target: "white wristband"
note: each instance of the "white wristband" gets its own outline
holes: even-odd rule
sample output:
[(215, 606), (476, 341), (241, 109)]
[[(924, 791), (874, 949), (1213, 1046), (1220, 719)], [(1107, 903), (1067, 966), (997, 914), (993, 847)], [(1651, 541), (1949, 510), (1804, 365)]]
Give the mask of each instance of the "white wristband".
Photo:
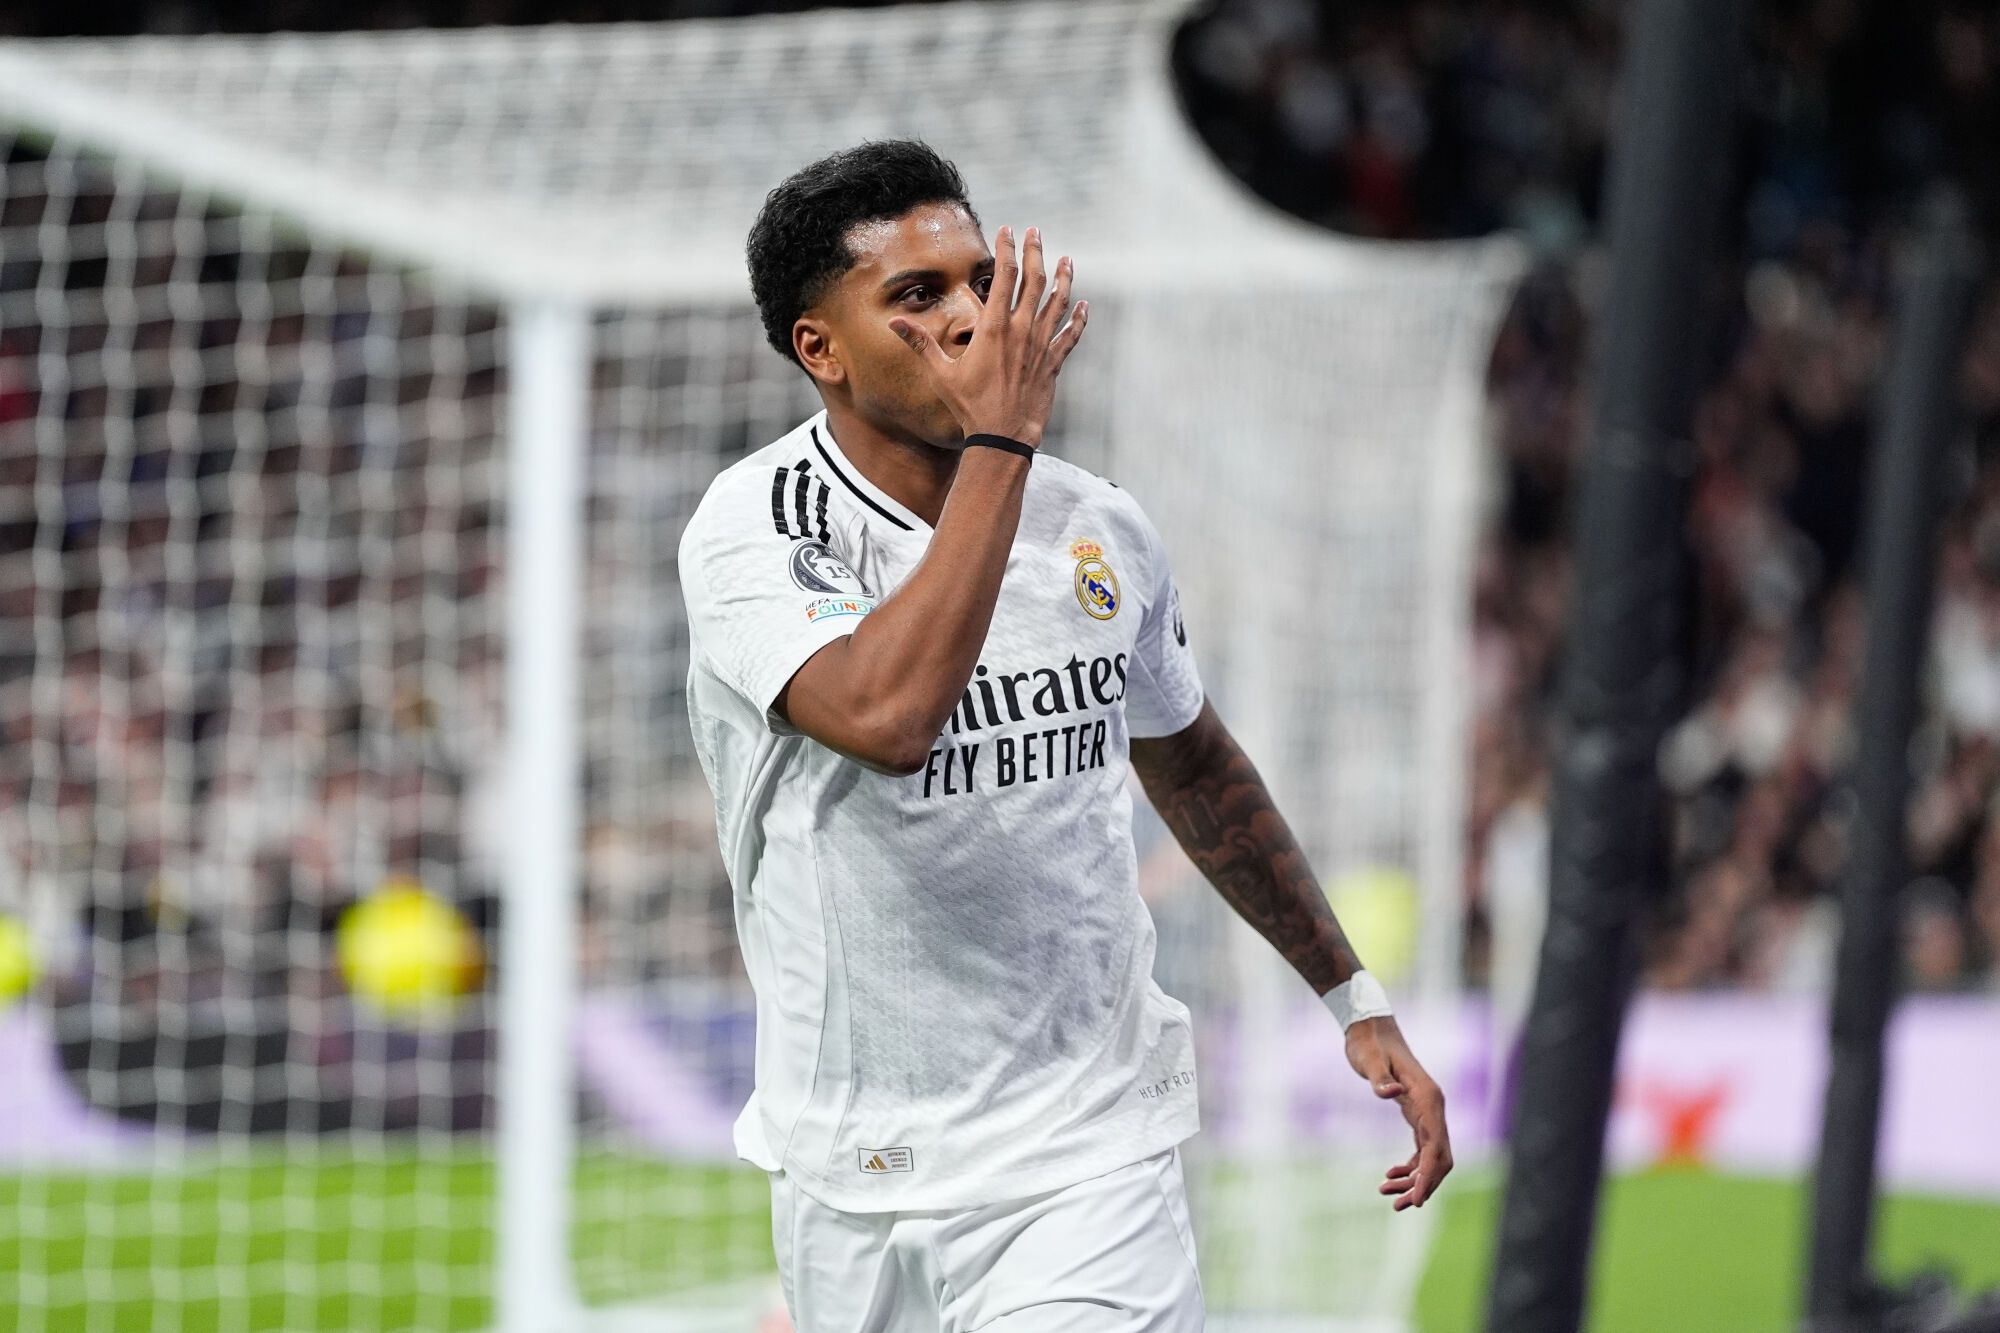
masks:
[(1353, 974), (1350, 979), (1329, 990), (1321, 999), (1339, 1022), (1343, 1034), (1353, 1022), (1390, 1016), (1392, 1012), (1387, 993), (1380, 983), (1365, 969)]

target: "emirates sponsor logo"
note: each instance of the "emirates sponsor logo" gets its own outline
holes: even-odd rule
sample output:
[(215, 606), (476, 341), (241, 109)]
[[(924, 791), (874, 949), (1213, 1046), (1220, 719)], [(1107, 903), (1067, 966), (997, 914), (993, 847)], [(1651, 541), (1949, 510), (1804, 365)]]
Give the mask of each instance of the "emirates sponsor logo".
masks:
[(1122, 652), (1112, 656), (1097, 656), (1087, 661), (1074, 654), (1063, 666), (1011, 672), (994, 672), (984, 663), (978, 664), (958, 707), (948, 721), (953, 735), (1112, 706), (1124, 698), (1128, 679), (1128, 656)]

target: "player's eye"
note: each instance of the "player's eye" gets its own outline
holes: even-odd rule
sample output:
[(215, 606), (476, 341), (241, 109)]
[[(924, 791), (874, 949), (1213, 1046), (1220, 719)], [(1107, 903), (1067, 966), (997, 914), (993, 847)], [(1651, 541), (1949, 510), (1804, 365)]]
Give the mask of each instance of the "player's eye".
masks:
[(985, 275), (976, 280), (974, 284), (974, 291), (979, 300), (983, 303), (988, 299), (993, 283), (993, 275)]
[(930, 304), (935, 298), (935, 292), (925, 284), (918, 284), (906, 289), (902, 294), (901, 300), (906, 304), (923, 305)]

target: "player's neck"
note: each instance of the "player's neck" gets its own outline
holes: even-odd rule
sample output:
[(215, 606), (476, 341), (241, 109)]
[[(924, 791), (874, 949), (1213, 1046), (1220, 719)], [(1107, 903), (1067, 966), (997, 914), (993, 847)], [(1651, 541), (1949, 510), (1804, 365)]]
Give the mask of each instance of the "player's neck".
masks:
[(828, 426), (841, 452), (860, 470), (866, 479), (935, 529), (956, 474), (959, 453), (882, 430), (842, 405), (828, 403)]

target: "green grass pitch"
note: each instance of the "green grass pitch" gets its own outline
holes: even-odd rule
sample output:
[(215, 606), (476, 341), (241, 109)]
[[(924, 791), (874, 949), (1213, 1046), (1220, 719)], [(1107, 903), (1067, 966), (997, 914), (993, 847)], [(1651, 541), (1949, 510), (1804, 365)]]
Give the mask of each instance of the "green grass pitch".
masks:
[[(1810, 1204), (1804, 1183), (1725, 1176), (1690, 1168), (1668, 1168), (1615, 1179), (1600, 1209), (1589, 1327), (1602, 1333), (1777, 1333), (1795, 1327)], [(1877, 1256), (1886, 1276), (1898, 1279), (1926, 1267), (1946, 1270), (1973, 1290), (2000, 1286), (2000, 1205), (1905, 1195), (1890, 1197), (1877, 1215)], [(1491, 1180), (1468, 1182), (1444, 1214), (1420, 1298), (1420, 1327), (1427, 1333), (1470, 1333), (1479, 1328), (1500, 1198)]]
[[(485, 1328), (490, 1314), (492, 1172), (490, 1158), (466, 1151), (380, 1156), (322, 1151), (309, 1160), (241, 1162), (170, 1174), (21, 1174), (0, 1176), (0, 1287), (0, 1328), (101, 1333), (147, 1330)], [(1608, 1333), (1701, 1329), (1708, 1333), (1766, 1333), (1792, 1324), (1806, 1202), (1801, 1185), (1672, 1169), (1616, 1179), (1602, 1211), (1591, 1327)], [(590, 1300), (628, 1299), (755, 1276), (770, 1265), (764, 1180), (759, 1172), (667, 1165), (605, 1153), (580, 1163), (574, 1250), (579, 1284)], [(1879, 1252), (1892, 1275), (1940, 1265), (1973, 1286), (2000, 1286), (2000, 1205), (1906, 1196), (1890, 1199), (1879, 1218)], [(1427, 1333), (1470, 1333), (1478, 1327), (1498, 1196), (1489, 1176), (1453, 1180), (1420, 1298), (1420, 1327)], [(694, 1215), (677, 1221), (665, 1215), (667, 1200)]]

